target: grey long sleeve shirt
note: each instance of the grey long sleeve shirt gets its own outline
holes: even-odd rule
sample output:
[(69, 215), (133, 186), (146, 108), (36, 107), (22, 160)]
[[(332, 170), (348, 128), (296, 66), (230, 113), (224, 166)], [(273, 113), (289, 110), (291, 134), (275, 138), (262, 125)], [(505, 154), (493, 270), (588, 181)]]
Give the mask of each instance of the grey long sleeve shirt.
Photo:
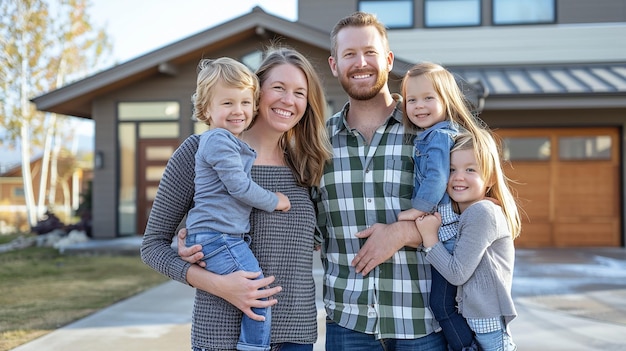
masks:
[(270, 213), (275, 209), (279, 198), (273, 193), (256, 184), (250, 177), (250, 172), (257, 153), (245, 143), (224, 129), (216, 128), (202, 134), (195, 160), (195, 185), (194, 206), (189, 212), (186, 225), (190, 234), (206, 231), (212, 231), (230, 234), (244, 234), (250, 231), (249, 219), (252, 208), (257, 208)]
[(483, 200), (469, 206), (461, 215), (459, 221), (459, 236), (452, 256), (439, 241), (426, 256), (426, 260), (430, 262), (451, 284), (459, 286), (457, 293), (457, 301), (461, 314), (466, 318), (482, 319), (503, 316), (506, 324), (517, 316), (511, 294), (512, 280), (515, 256), (513, 240), (501, 207), (488, 200)]

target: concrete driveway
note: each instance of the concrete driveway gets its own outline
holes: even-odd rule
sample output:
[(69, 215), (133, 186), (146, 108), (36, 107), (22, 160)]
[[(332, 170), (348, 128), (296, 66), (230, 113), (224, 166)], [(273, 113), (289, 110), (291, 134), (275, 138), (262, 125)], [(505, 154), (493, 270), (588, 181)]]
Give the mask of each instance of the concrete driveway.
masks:
[[(511, 324), (513, 337), (520, 351), (562, 351), (626, 350), (626, 248), (579, 249), (517, 249), (513, 292), (519, 315)], [(176, 282), (169, 282), (121, 302), (19, 347), (14, 351), (37, 351), (42, 350), (83, 351), (190, 350), (189, 332), (194, 289)], [(324, 350), (324, 313), (321, 298), (321, 265), (317, 257), (313, 268), (317, 282), (319, 330), (320, 334), (314, 350)], [(128, 241), (123, 246), (128, 249)]]

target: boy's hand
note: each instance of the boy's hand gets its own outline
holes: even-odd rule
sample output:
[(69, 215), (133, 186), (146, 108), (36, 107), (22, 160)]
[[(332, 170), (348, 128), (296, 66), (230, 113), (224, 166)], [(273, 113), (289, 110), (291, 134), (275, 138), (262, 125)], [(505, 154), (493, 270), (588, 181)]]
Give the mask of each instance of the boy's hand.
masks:
[(286, 212), (287, 211), (291, 208), (291, 205), (289, 200), (287, 196), (280, 192), (275, 192), (278, 197), (278, 203), (275, 210)]

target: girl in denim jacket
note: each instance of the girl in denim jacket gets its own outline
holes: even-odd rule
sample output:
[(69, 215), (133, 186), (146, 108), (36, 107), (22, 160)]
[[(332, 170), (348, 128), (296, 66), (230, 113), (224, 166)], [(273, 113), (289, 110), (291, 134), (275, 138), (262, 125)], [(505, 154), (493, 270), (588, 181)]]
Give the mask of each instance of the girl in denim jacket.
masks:
[[(415, 178), (412, 200), (412, 209), (404, 211), (399, 214), (398, 220), (417, 220), (428, 214), (439, 212), (442, 218), (442, 224), (438, 233), (439, 239), (452, 254), (457, 235), (458, 215), (453, 210), (446, 189), (450, 168), (450, 151), (460, 130), (474, 133), (480, 127), (469, 110), (463, 95), (451, 73), (440, 65), (428, 62), (422, 62), (412, 67), (406, 74), (402, 83), (402, 94), (404, 98), (404, 124), (410, 129), (417, 130), (418, 134), (414, 140), (415, 150), (414, 156)], [(450, 349), (455, 351), (468, 350), (476, 350), (473, 334), (466, 321), (458, 312), (455, 302), (457, 288), (448, 282), (436, 270), (432, 268), (432, 285), (430, 297), (431, 310), (442, 328)]]

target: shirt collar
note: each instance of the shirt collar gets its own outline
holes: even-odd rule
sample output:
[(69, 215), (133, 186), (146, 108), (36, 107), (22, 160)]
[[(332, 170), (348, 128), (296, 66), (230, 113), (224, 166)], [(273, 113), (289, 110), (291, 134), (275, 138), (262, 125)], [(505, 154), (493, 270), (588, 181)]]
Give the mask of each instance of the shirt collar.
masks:
[[(389, 115), (385, 123), (385, 124), (394, 123), (403, 123), (403, 113), (401, 108), (402, 100), (395, 99), (396, 101), (396, 105), (390, 116)], [(347, 101), (340, 112), (340, 118), (339, 123), (336, 130), (336, 134), (343, 131), (349, 131), (349, 130), (346, 118), (351, 104)]]

